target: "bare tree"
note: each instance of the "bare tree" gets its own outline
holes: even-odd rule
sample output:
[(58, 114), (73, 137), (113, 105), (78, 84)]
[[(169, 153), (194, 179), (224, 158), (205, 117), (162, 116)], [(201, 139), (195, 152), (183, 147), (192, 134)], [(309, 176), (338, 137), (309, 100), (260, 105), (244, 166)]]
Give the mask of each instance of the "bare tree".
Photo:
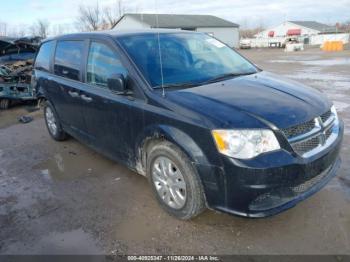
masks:
[(19, 37), (17, 38), (24, 37), (26, 35), (28, 27), (27, 26), (23, 24), (18, 24), (20, 25), (13, 25), (8, 28), (8, 32), (7, 35), (13, 37)]
[(126, 9), (124, 5), (122, 0), (117, 0), (115, 3), (110, 6), (105, 6), (103, 10), (103, 15), (105, 27), (106, 27), (109, 29), (113, 27), (117, 22), (124, 14)]
[(350, 32), (350, 20), (346, 20), (348, 21), (345, 21), (341, 23), (336, 23), (336, 25), (335, 25), (338, 31), (339, 30), (345, 32)]
[(240, 36), (243, 38), (253, 38), (255, 35), (264, 30), (264, 28), (258, 27), (250, 29), (241, 29), (240, 32)]
[(0, 22), (0, 36), (6, 36), (7, 34), (7, 23), (3, 22)]
[(26, 33), (27, 28), (23, 25), (19, 25), (17, 28), (16, 33), (15, 33), (17, 37), (23, 37), (27, 34)]
[[(100, 7), (98, 3), (94, 6), (90, 6), (82, 5), (79, 8), (79, 12), (76, 25), (78, 30), (87, 31), (94, 31), (98, 30), (111, 29), (124, 14), (127, 9), (125, 5), (123, 0), (115, 0), (114, 4), (107, 5)], [(136, 10), (133, 11), (136, 12)]]
[(49, 30), (49, 22), (46, 20), (42, 20), (40, 19), (30, 27), (31, 34), (33, 35), (42, 37), (44, 39), (48, 36)]
[(49, 28), (49, 22), (46, 20), (39, 20), (37, 21), (38, 29), (38, 35), (44, 39), (47, 37)]
[(101, 10), (98, 3), (97, 2), (95, 6), (87, 6), (81, 5), (78, 10), (79, 14), (77, 20), (77, 25), (78, 29), (85, 31), (94, 31), (98, 30), (103, 22), (103, 18), (102, 15)]

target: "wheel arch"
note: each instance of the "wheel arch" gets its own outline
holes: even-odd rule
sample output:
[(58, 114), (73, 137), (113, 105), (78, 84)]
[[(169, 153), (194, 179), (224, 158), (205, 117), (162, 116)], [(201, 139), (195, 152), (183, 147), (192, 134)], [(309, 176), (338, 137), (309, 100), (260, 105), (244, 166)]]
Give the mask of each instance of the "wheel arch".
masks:
[(192, 163), (208, 164), (208, 160), (200, 146), (194, 141), (195, 140), (183, 131), (175, 127), (167, 125), (154, 125), (147, 128), (138, 137), (136, 141), (136, 146), (135, 150), (136, 154), (136, 170), (142, 175), (146, 176), (147, 152), (154, 144), (159, 142), (165, 140), (172, 143), (185, 153)]

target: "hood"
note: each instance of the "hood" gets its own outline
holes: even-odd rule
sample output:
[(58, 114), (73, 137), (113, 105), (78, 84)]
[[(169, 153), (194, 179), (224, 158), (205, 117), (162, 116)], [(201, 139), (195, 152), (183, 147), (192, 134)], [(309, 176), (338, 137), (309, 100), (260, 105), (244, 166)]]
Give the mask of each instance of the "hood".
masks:
[(245, 123), (241, 113), (258, 118), (262, 118), (273, 124), (279, 128), (284, 128), (296, 125), (310, 120), (324, 113), (330, 108), (331, 104), (323, 94), (316, 90), (294, 81), (284, 79), (271, 73), (261, 72), (253, 75), (243, 76), (225, 81), (192, 88), (167, 92), (168, 99), (184, 107), (222, 123), (225, 128), (230, 127), (252, 127), (250, 123)]

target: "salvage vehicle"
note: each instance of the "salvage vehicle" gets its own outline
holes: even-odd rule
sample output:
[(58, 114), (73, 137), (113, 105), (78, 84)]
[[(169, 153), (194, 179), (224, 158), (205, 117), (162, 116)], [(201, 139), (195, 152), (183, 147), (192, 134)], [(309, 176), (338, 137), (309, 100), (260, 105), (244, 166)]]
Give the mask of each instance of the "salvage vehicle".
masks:
[(36, 100), (35, 93), (31, 85), (31, 77), (33, 60), (41, 39), (38, 37), (34, 37), (30, 38), (22, 38), (18, 39), (6, 38), (0, 38), (0, 109), (7, 109), (13, 101), (21, 101)]
[(320, 92), (296, 82), (290, 81), (260, 69), (223, 43), (203, 33), (172, 30), (148, 30), (142, 31), (108, 31), (67, 35), (54, 38), (43, 43), (35, 60), (33, 81), (38, 97), (45, 99), (44, 114), (48, 131), (52, 138), (58, 141), (66, 140), (69, 135), (116, 161), (147, 177), (155, 196), (163, 208), (169, 213), (180, 219), (189, 219), (201, 213), (206, 207), (228, 213), (248, 217), (263, 217), (273, 215), (289, 208), (318, 191), (334, 177), (340, 164), (339, 152), (343, 135), (343, 124), (331, 102)]

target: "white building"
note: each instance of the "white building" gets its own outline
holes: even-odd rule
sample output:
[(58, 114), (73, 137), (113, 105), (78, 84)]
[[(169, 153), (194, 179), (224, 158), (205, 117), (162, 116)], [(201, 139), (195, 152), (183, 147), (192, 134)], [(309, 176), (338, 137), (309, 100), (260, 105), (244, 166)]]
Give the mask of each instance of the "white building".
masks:
[(255, 40), (252, 39), (252, 45), (258, 47), (263, 47), (268, 46), (272, 43), (280, 42), (284, 42), (286, 38), (290, 37), (297, 38), (301, 42), (305, 44), (316, 45), (322, 45), (324, 41), (341, 41), (345, 44), (349, 42), (349, 34), (340, 33), (335, 26), (331, 26), (314, 21), (286, 21), (279, 25), (274, 27), (269, 28), (255, 35)]
[(313, 21), (287, 21), (277, 26), (272, 27), (261, 32), (255, 35), (258, 38), (281, 37), (292, 36), (294, 35), (299, 36), (308, 36), (317, 35), (323, 33), (335, 33), (337, 28), (323, 24)]
[(124, 14), (117, 22), (112, 30), (146, 29), (156, 28), (175, 29), (188, 30), (208, 33), (223, 42), (232, 47), (238, 47), (239, 43), (239, 25), (215, 16), (207, 15), (191, 15), (155, 14)]

